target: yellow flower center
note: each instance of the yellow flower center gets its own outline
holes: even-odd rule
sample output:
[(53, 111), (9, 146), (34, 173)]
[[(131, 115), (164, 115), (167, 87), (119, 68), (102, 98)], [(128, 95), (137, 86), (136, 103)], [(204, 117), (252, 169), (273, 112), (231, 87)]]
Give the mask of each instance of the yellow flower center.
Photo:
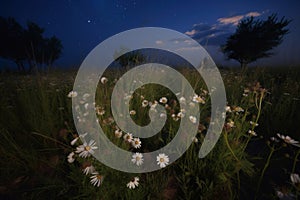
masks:
[(160, 158), (160, 162), (164, 162), (164, 158)]
[(91, 147), (90, 146), (86, 146), (85, 149), (87, 151), (91, 150)]
[(137, 146), (139, 143), (139, 141), (136, 140), (135, 143)]
[(96, 175), (96, 177), (99, 181), (102, 177), (101, 175)]

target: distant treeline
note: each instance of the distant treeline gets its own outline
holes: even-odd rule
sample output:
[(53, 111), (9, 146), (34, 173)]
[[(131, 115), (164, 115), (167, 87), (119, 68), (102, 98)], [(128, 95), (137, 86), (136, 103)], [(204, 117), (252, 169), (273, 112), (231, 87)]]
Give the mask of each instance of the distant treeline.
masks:
[(59, 58), (62, 52), (63, 47), (60, 40), (57, 37), (53, 36), (49, 38), (43, 36), (44, 29), (35, 23), (29, 21), (24, 29), (14, 18), (10, 17), (8, 18), (0, 17), (0, 57), (6, 59), (10, 60), (16, 63), (20, 72), (31, 72), (38, 69), (38, 66), (45, 66), (48, 68), (52, 66), (53, 62)]

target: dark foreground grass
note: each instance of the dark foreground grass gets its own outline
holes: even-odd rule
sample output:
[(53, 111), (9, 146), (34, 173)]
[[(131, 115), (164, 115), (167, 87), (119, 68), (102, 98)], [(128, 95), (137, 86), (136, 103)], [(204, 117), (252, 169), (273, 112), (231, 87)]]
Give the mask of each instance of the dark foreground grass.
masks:
[[(296, 68), (259, 68), (251, 69), (242, 74), (239, 69), (221, 71), (226, 89), (228, 105), (231, 111), (227, 113), (226, 122), (221, 138), (211, 153), (203, 159), (199, 159), (197, 155), (209, 124), (210, 108), (209, 96), (206, 92), (206, 87), (201, 78), (188, 69), (180, 69), (181, 73), (188, 79), (195, 90), (207, 103), (199, 104), (201, 111), (199, 130), (197, 138), (186, 153), (174, 163), (159, 171), (143, 174), (129, 174), (117, 171), (103, 165), (90, 157), (86, 159), (76, 156), (74, 163), (68, 163), (67, 156), (81, 144), (78, 140), (75, 146), (69, 144), (76, 136), (71, 110), (71, 99), (67, 97), (72, 88), (76, 72), (72, 71), (64, 72), (55, 72), (38, 76), (34, 75), (1, 74), (0, 89), (1, 93), (0, 100), (0, 127), (1, 137), (0, 144), (1, 160), (0, 197), (11, 199), (153, 199), (275, 199), (280, 194), (296, 198), (299, 190), (299, 184), (291, 183), (290, 174), (300, 172), (298, 163), (299, 148), (276, 136), (277, 133), (287, 135), (296, 140), (300, 141), (300, 70)], [(141, 107), (142, 100), (157, 101), (164, 96), (168, 98), (168, 106), (167, 110), (168, 120), (164, 128), (157, 136), (147, 140), (142, 140), (142, 146), (139, 152), (146, 152), (167, 144), (174, 136), (178, 127), (177, 115), (180, 110), (177, 103), (180, 97), (173, 94), (166, 88), (155, 85), (148, 85), (143, 89), (136, 91), (130, 105), (137, 113), (132, 117), (138, 125), (146, 122), (148, 109)], [(104, 94), (110, 93), (114, 85), (114, 80), (122, 75), (121, 71), (110, 70), (105, 73), (108, 81), (105, 85), (100, 83), (96, 101), (99, 109), (103, 109), (105, 113), (99, 115), (99, 122), (108, 136), (114, 143), (127, 150), (134, 151), (130, 145), (124, 143), (123, 138), (115, 137), (116, 124), (111, 120), (109, 98), (104, 98)], [(93, 186), (90, 182), (90, 175), (84, 175), (82, 170), (91, 163), (104, 178), (100, 187)], [(134, 177), (139, 177), (139, 186), (134, 189), (130, 189), (125, 186)], [(248, 130), (256, 132), (257, 136), (251, 135)], [(259, 123), (257, 127), (252, 123)], [(276, 137), (272, 141), (269, 137)]]

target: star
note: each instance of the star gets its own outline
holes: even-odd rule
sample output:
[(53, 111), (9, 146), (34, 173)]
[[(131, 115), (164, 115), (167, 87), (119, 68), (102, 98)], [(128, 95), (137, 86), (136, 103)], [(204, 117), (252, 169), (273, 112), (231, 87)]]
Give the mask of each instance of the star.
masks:
[(87, 20), (88, 23), (91, 23), (91, 20)]

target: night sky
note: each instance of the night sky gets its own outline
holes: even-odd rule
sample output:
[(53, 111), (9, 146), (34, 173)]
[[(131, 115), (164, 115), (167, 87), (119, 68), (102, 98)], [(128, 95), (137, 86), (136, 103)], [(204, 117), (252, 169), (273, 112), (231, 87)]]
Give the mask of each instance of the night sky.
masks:
[[(41, 1), (1, 0), (0, 15), (4, 17), (13, 17), (24, 27), (27, 21), (33, 21), (45, 29), (45, 35), (48, 36), (56, 35), (61, 40), (64, 47), (63, 54), (60, 59), (54, 63), (59, 66), (66, 66), (79, 65), (91, 50), (102, 41), (115, 34), (129, 29), (141, 27), (162, 27), (172, 29), (186, 34), (197, 40), (211, 55), (216, 63), (225, 63), (223, 54), (219, 52), (219, 46), (225, 42), (227, 37), (233, 33), (239, 20), (249, 16), (253, 16), (264, 19), (273, 13), (278, 13), (279, 18), (283, 16), (293, 20), (289, 26), (290, 33), (286, 35), (284, 41), (279, 47), (275, 49), (276, 55), (271, 58), (265, 59), (253, 64), (288, 65), (295, 65), (300, 66), (300, 0), (281, 1), (277, 0), (263, 1), (239, 1), (235, 0), (217, 1), (213, 0), (209, 1), (181, 1), (163, 0), (159, 1), (133, 0), (124, 1), (104, 0), (91, 0), (87, 1), (81, 0), (65, 0)], [(226, 64), (239, 64), (233, 61)]]

